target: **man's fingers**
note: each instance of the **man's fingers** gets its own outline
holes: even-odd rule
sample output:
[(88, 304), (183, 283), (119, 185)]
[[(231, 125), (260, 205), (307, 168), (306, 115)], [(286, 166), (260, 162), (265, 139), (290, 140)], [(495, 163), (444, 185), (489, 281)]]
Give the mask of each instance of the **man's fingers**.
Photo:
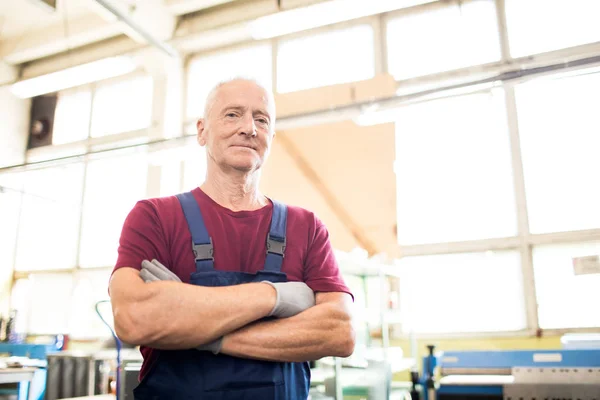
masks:
[(155, 276), (149, 271), (148, 270), (143, 268), (140, 272), (140, 276), (146, 283), (150, 282), (159, 281), (161, 280)]
[(153, 262), (147, 260), (143, 260), (142, 263), (142, 270), (146, 270), (152, 275), (158, 279), (156, 280), (168, 281), (166, 280), (182, 282), (181, 280), (164, 266), (154, 259)]
[(177, 275), (173, 273), (173, 272), (163, 265), (157, 260), (153, 259), (151, 263), (158, 267), (165, 275), (170, 277), (171, 280), (181, 281)]

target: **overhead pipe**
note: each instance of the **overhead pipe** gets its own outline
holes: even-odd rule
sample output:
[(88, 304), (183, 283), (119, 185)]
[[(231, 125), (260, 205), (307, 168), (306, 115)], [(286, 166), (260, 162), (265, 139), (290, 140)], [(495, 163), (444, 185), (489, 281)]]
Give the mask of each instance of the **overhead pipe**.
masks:
[(148, 43), (157, 48), (169, 56), (175, 58), (179, 58), (180, 56), (178, 51), (167, 43), (157, 39), (134, 21), (127, 15), (106, 0), (93, 0), (112, 14), (119, 20), (128, 25), (135, 33), (139, 35)]

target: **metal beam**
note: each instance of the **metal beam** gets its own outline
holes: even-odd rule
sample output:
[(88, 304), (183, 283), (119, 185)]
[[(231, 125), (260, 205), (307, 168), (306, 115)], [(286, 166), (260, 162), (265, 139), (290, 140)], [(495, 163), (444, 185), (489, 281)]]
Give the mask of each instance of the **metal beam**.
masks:
[(113, 5), (110, 1), (104, 0), (93, 0), (115, 16), (120, 21), (127, 25), (133, 32), (133, 36), (139, 36), (147, 43), (155, 47), (167, 55), (174, 58), (179, 58), (179, 52), (169, 44), (157, 38), (149, 32), (123, 11)]
[(63, 24), (58, 24), (29, 32), (17, 39), (7, 40), (0, 43), (0, 56), (6, 63), (17, 65), (57, 54), (121, 35), (122, 33), (118, 23), (109, 23), (98, 15), (90, 13), (69, 22), (69, 31), (67, 36)]

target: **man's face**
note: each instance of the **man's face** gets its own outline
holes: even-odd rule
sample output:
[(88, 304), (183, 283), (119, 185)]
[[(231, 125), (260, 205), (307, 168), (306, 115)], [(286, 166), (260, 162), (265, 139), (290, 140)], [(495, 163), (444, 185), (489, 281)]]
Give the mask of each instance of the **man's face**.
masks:
[(263, 164), (269, 152), (274, 133), (272, 125), (274, 121), (274, 105), (270, 103), (269, 97), (265, 90), (250, 81), (237, 80), (225, 84), (219, 88), (214, 98), (213, 103), (204, 118), (198, 121), (198, 140), (200, 144), (207, 147), (208, 156), (221, 168), (249, 172), (259, 169)]

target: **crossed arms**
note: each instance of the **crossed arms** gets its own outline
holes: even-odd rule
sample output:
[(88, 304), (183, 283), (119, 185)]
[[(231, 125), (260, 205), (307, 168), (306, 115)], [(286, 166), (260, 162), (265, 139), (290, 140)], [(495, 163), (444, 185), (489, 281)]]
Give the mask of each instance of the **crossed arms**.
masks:
[(352, 326), (349, 295), (345, 293), (316, 293), (316, 305), (292, 317), (266, 321), (258, 321), (269, 314), (276, 301), (276, 292), (270, 285), (263, 283), (252, 283), (221, 287), (205, 287), (176, 282), (162, 281), (146, 285), (135, 268), (120, 268), (114, 273), (110, 283), (110, 289), (116, 332), (125, 342), (162, 349), (185, 349), (198, 347), (223, 336), (221, 352), (233, 356), (274, 361), (307, 361), (329, 356), (347, 357), (353, 353), (355, 337)]

